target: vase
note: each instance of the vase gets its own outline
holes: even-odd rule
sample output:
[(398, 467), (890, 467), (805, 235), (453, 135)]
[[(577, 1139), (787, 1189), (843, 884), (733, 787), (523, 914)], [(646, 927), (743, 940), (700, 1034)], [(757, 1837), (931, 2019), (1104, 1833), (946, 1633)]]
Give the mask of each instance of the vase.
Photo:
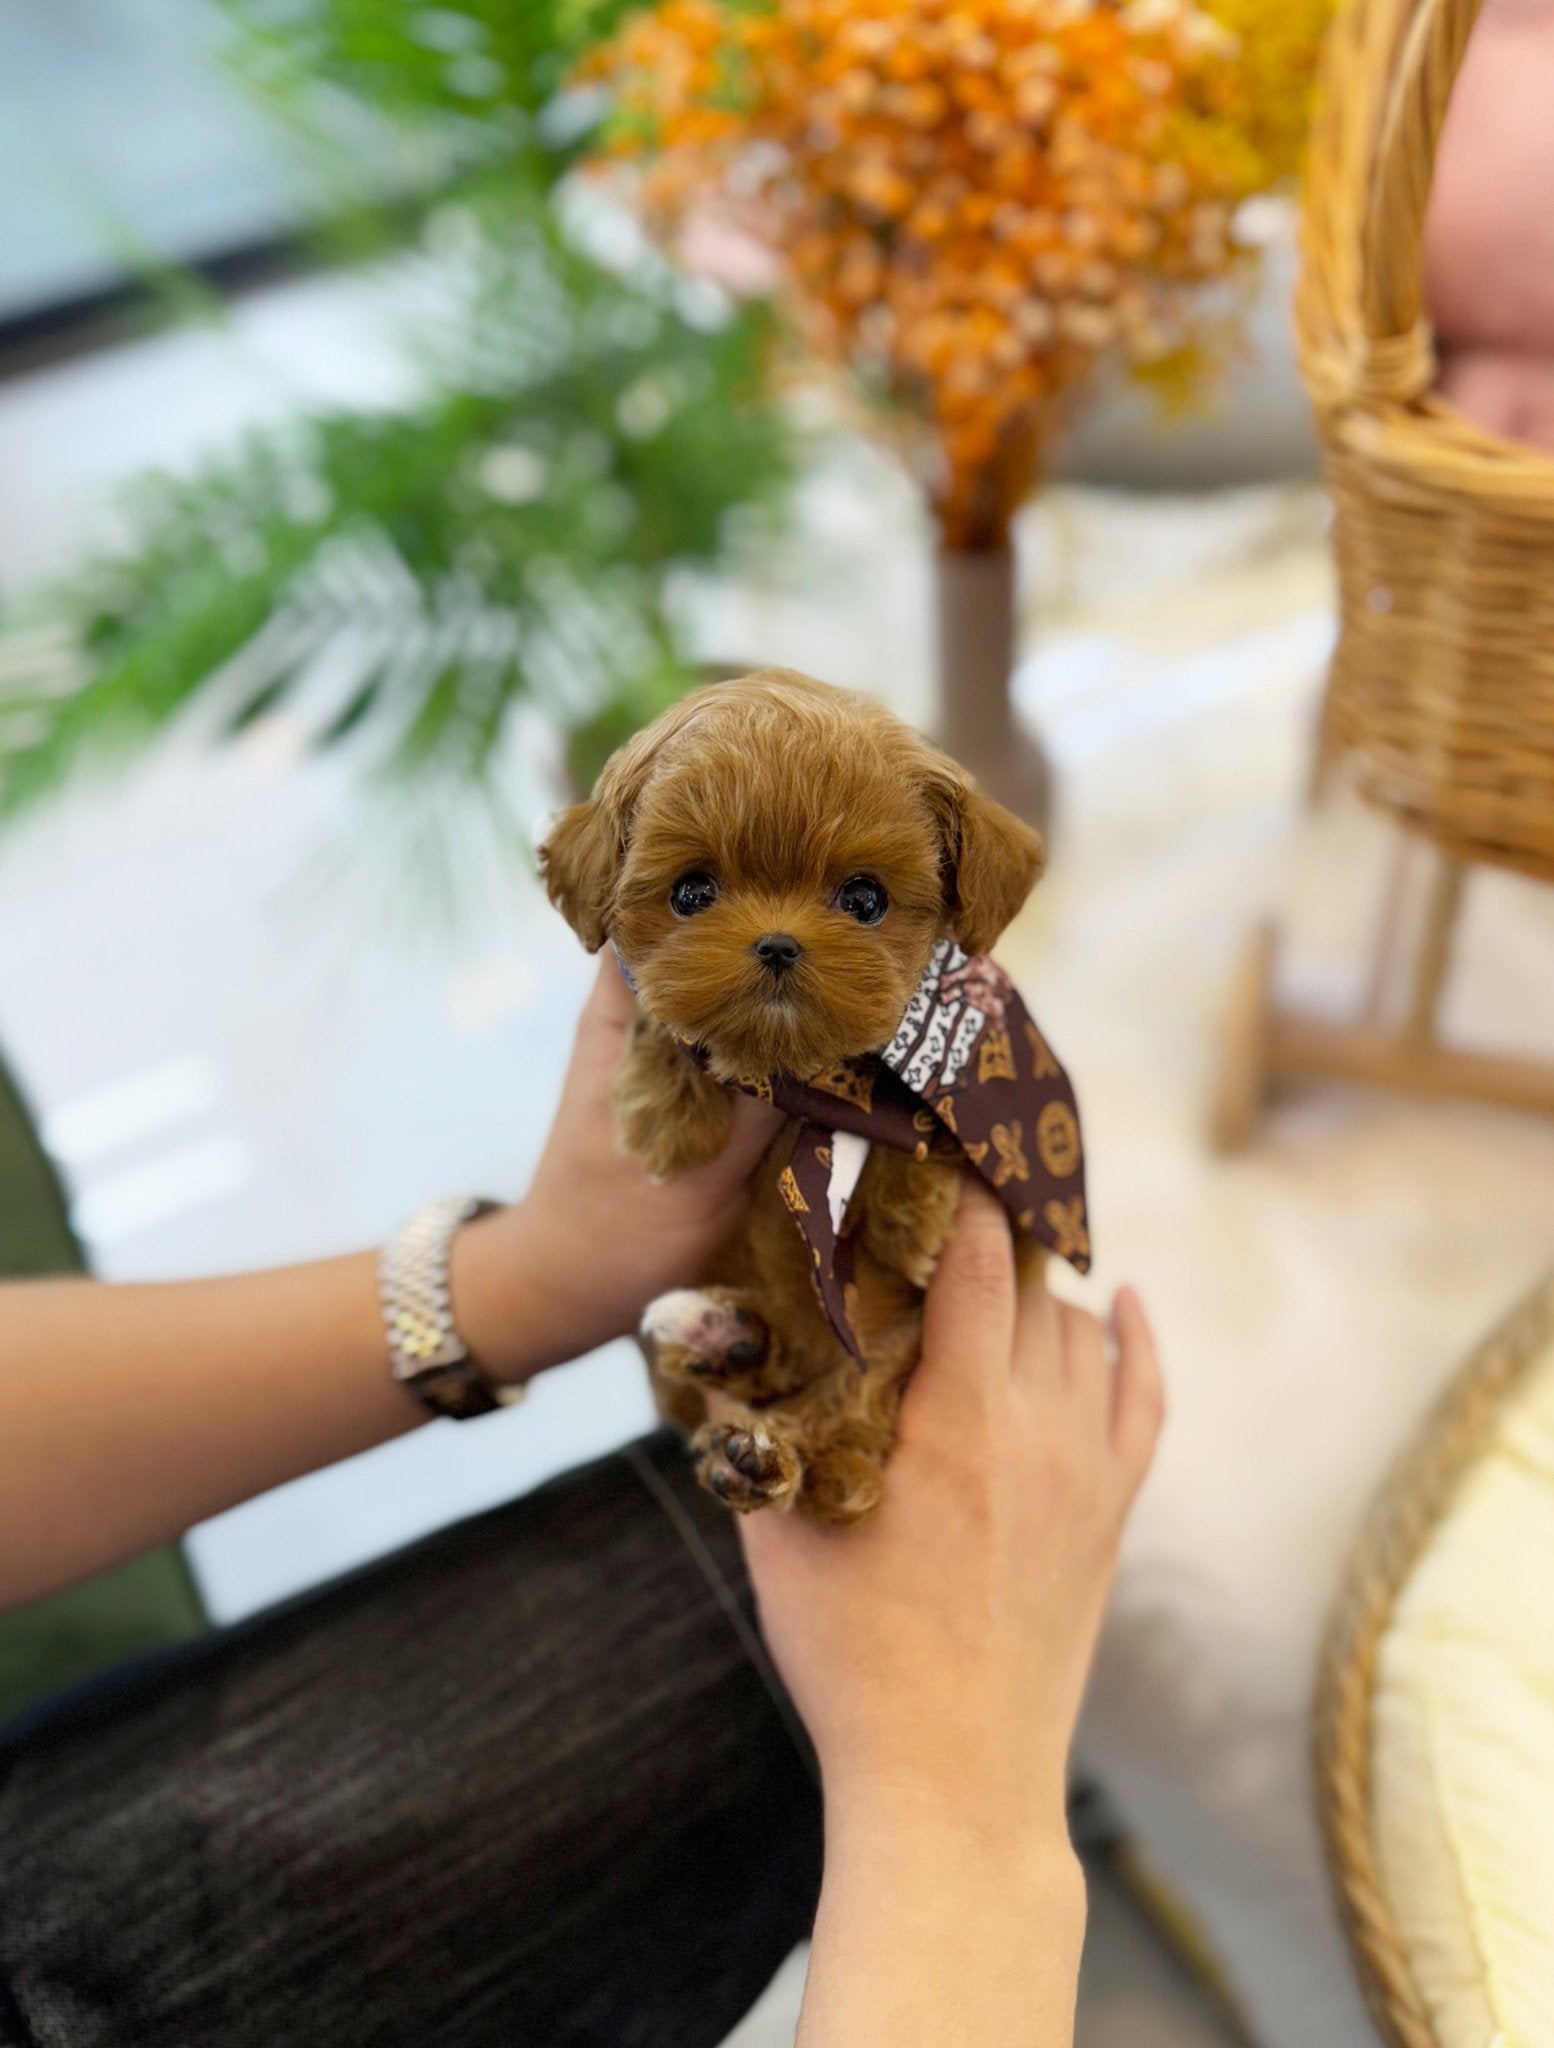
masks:
[(935, 563), (938, 698), (937, 739), (993, 797), (1043, 833), (1049, 828), (1052, 805), (1052, 772), (1043, 747), (1017, 718), (1010, 694), (1015, 647), (1016, 566), (1013, 547), (1004, 545), (982, 548), (939, 548)]

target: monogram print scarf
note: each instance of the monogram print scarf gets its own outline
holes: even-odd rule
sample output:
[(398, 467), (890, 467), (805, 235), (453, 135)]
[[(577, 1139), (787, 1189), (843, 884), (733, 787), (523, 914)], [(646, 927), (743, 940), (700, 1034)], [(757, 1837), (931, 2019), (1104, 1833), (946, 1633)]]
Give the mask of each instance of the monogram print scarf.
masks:
[(843, 1229), (846, 1208), (872, 1143), (883, 1144), (922, 1159), (966, 1161), (1000, 1199), (1018, 1230), (1046, 1244), (1081, 1272), (1089, 1270), (1090, 1252), (1080, 1129), (1074, 1089), (1003, 970), (989, 956), (968, 957), (953, 941), (940, 941), (890, 1045), (805, 1082), (778, 1075), (748, 1091), (771, 1101), (797, 1124), (790, 1158), (778, 1181), (783, 1198), (809, 1248), (815, 1284), (828, 1321), (845, 1348), (862, 1361), (852, 1318), (854, 1240)]

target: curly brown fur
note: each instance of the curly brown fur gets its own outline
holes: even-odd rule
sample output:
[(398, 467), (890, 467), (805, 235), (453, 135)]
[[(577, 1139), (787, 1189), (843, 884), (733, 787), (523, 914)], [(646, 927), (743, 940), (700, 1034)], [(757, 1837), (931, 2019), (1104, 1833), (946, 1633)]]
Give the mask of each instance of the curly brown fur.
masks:
[(733, 1103), (728, 1090), (686, 1057), (683, 1047), (653, 1018), (640, 1014), (632, 1027), (627, 1052), (612, 1086), (612, 1101), (623, 1144), (640, 1158), (655, 1179), (668, 1179), (716, 1157), (728, 1139)]
[[(953, 935), (973, 955), (988, 949), (1021, 904), (1041, 870), (1039, 837), (980, 792), (961, 769), (877, 703), (780, 669), (696, 692), (610, 759), (591, 798), (562, 815), (541, 854), (549, 894), (592, 951), (609, 937), (632, 972), (642, 1013), (614, 1088), (624, 1141), (659, 1175), (673, 1175), (714, 1155), (727, 1132), (727, 1081), (757, 1083), (776, 1071), (807, 1077), (887, 1044), (939, 938)], [(644, 1343), (666, 1413), (693, 1432), (705, 1484), (735, 1509), (797, 1505), (831, 1522), (857, 1521), (877, 1504), (902, 1392), (919, 1350), (922, 1293), (951, 1226), (956, 1171), (877, 1148), (871, 1153), (843, 1226), (855, 1239), (854, 1329), (864, 1356), (862, 1369), (836, 1340), (820, 1309), (802, 1241), (776, 1188), (786, 1149), (780, 1137), (757, 1175), (743, 1232), (718, 1255), (702, 1289), (655, 1304), (644, 1321)], [(889, 906), (877, 923), (862, 924), (837, 905), (840, 884), (861, 875), (883, 886)], [(690, 916), (676, 912), (670, 893), (684, 876), (713, 877), (716, 898)], [(796, 942), (794, 964), (775, 977), (754, 950), (771, 933)]]

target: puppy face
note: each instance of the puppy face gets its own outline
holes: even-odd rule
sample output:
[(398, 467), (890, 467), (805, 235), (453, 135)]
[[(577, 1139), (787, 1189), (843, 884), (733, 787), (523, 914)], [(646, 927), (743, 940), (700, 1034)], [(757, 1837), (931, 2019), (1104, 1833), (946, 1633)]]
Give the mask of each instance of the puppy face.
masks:
[(642, 1007), (682, 1040), (701, 1047), (718, 1078), (750, 1081), (778, 1071), (808, 1077), (889, 1042), (938, 938), (951, 932), (973, 953), (986, 949), (1023, 900), (1041, 867), (1038, 836), (978, 792), (960, 770), (880, 706), (783, 670), (695, 693), (611, 759), (592, 799), (564, 814), (540, 856), (550, 894), (592, 949), (610, 937), (633, 974)]

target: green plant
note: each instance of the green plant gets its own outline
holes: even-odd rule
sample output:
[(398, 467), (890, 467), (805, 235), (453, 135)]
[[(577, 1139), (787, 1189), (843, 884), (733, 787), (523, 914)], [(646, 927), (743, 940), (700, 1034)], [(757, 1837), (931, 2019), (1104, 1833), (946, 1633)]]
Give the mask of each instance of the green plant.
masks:
[(692, 294), (642, 248), (602, 260), (566, 179), (592, 114), (564, 85), (588, 36), (621, 12), (602, 0), (459, 0), (433, 7), (388, 0), (224, 0), (237, 28), (236, 62), (315, 155), (334, 255), (406, 249), (421, 358), (415, 397), (397, 410), (320, 412), (258, 434), (192, 475), (144, 477), (126, 499), (128, 540), (19, 612), (63, 630), (17, 642), (7, 692), (11, 746), (0, 760), (0, 810), (15, 811), (90, 763), (125, 756), (194, 706), (217, 731), (234, 731), (283, 706), (311, 745), (355, 744), (366, 773), (408, 774), (495, 793), (518, 712), (534, 706), (561, 735), (575, 776), (585, 781), (620, 733), (655, 713), (689, 678), (665, 594), (675, 569), (722, 560), (732, 515), (773, 510), (793, 464), (792, 428), (761, 390), (768, 320), (760, 307), (729, 308)]

